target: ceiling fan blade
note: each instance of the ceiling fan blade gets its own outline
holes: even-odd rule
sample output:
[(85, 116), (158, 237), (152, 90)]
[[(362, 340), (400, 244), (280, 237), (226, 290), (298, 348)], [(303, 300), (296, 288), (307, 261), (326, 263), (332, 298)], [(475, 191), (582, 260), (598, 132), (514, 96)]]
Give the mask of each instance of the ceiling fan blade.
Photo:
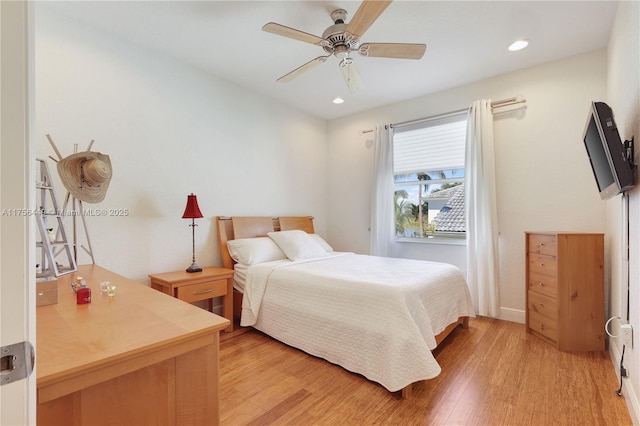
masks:
[(309, 43), (319, 45), (326, 42), (323, 38), (292, 28), (280, 24), (269, 22), (262, 27), (262, 30), (268, 32), (278, 35), (290, 38)]
[(347, 86), (351, 93), (354, 93), (362, 89), (363, 85), (358, 71), (355, 64), (351, 58), (347, 57), (342, 60), (339, 64), (344, 79)]
[(362, 56), (390, 58), (407, 59), (422, 59), (426, 49), (426, 44), (394, 43), (365, 43), (360, 45), (358, 51)]
[(319, 64), (325, 62), (327, 58), (332, 55), (326, 56), (321, 56), (314, 59), (297, 68), (281, 77), (276, 80), (279, 82), (284, 83), (288, 82), (292, 80), (299, 75), (313, 68)]
[(358, 38), (360, 38), (367, 30), (371, 26), (390, 4), (392, 0), (381, 1), (379, 0), (364, 0), (348, 24), (345, 31)]

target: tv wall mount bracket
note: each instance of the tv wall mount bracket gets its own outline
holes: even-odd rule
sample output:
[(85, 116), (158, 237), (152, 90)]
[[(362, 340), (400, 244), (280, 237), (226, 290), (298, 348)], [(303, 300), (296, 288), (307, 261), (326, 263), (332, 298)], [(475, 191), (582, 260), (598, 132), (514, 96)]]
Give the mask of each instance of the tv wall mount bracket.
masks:
[(635, 158), (634, 137), (632, 136), (630, 140), (625, 140), (623, 144), (625, 158), (632, 170), (636, 170)]

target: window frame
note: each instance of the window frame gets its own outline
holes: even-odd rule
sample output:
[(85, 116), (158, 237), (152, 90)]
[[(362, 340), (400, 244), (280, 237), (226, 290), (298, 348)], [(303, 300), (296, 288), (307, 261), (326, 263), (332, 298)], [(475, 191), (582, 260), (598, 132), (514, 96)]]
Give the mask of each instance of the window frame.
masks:
[[(462, 168), (442, 170), (422, 170), (411, 174), (423, 173), (444, 172), (448, 170), (463, 170), (463, 176), (459, 177), (448, 177), (428, 180), (396, 181), (398, 175), (407, 175), (407, 173), (400, 173), (396, 174), (396, 163), (394, 158), (393, 172), (394, 182), (394, 212), (397, 212), (396, 193), (401, 187), (415, 188), (419, 185), (439, 185), (459, 183), (463, 185), (466, 181), (464, 174), (464, 156)], [(466, 244), (466, 219), (465, 222), (465, 231), (433, 231), (432, 235), (413, 237), (398, 235), (396, 230), (394, 238), (396, 242), (427, 243), (436, 243), (443, 244), (462, 245)], [(461, 122), (465, 123), (464, 128), (466, 129), (468, 121), (468, 115), (466, 110), (464, 111), (442, 115), (412, 123), (403, 132)], [(394, 130), (393, 137), (393, 148), (395, 157), (396, 132)], [(422, 199), (418, 199), (418, 203), (426, 201), (423, 196)], [(397, 230), (397, 221), (395, 221), (393, 228)], [(462, 140), (463, 144), (467, 141)]]

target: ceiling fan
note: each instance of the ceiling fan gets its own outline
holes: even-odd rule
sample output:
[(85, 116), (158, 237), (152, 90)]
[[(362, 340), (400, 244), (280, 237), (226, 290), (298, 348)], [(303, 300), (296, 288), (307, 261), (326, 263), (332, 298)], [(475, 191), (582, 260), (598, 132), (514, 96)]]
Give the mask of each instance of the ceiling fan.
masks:
[(361, 56), (406, 59), (421, 59), (426, 49), (426, 44), (402, 43), (366, 43), (360, 44), (360, 38), (385, 10), (392, 1), (364, 0), (349, 23), (345, 23), (347, 11), (343, 9), (334, 10), (331, 14), (331, 18), (335, 23), (326, 29), (321, 37), (279, 24), (272, 22), (266, 24), (261, 28), (264, 31), (316, 45), (321, 46), (328, 55), (317, 57), (279, 78), (278, 82), (289, 82), (299, 75), (324, 62), (333, 55), (340, 59), (339, 66), (347, 86), (352, 94), (362, 88), (362, 82), (350, 52), (357, 51)]

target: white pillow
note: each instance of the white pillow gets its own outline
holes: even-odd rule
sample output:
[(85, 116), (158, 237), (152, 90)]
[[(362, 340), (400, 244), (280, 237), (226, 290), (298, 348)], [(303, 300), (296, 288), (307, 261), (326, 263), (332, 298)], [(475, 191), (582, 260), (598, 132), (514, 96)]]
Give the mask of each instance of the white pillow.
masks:
[(229, 252), (234, 261), (241, 264), (248, 265), (252, 265), (270, 261), (286, 259), (287, 257), (273, 240), (267, 237), (258, 237), (256, 238), (238, 239), (227, 241)]
[(314, 234), (309, 234), (313, 239), (329, 253), (334, 251), (333, 249), (320, 235), (313, 233)]
[(299, 260), (318, 257), (324, 257), (328, 255), (327, 251), (307, 233), (301, 230), (287, 230), (289, 231), (270, 232), (267, 234), (280, 248), (290, 260)]

